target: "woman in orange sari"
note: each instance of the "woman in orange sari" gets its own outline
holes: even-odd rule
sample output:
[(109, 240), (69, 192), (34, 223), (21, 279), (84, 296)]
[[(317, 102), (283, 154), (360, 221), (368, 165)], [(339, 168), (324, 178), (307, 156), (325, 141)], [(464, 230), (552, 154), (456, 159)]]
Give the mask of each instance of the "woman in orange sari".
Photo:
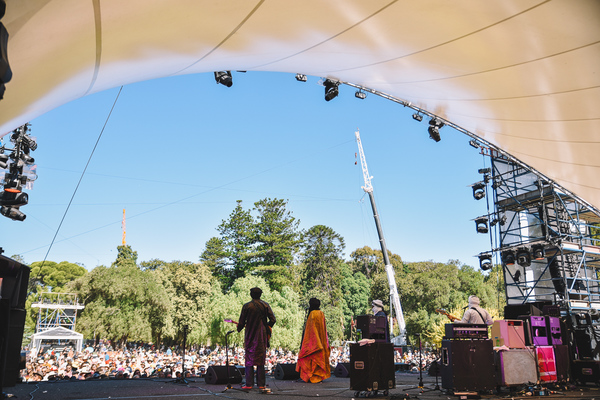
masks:
[(320, 309), (320, 301), (314, 297), (309, 300), (309, 312), (304, 329), (301, 346), (296, 367), (296, 371), (300, 372), (300, 376), (303, 381), (313, 383), (318, 383), (331, 376), (330, 355), (330, 349), (324, 313)]

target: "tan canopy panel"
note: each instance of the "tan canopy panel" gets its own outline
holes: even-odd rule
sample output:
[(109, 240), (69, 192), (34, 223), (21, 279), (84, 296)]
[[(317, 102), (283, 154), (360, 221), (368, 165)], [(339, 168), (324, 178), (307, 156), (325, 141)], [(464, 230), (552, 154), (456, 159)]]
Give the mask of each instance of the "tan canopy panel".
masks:
[(6, 14), (1, 21), (9, 32), (8, 55), (13, 74), (0, 105), (0, 136), (56, 107), (83, 96), (127, 83), (174, 75), (229, 70), (290, 72), (342, 80), (385, 93), (443, 118), (503, 150), (599, 209), (600, 197), (600, 0), (424, 0), (416, 1), (384, 0), (221, 0), (7, 0)]
[(83, 347), (83, 335), (79, 333), (61, 326), (58, 326), (48, 330), (34, 334), (32, 337), (32, 344), (31, 346), (36, 352), (40, 350), (43, 343), (48, 342), (54, 343), (56, 344), (60, 342), (62, 346), (73, 343), (74, 351), (80, 352)]

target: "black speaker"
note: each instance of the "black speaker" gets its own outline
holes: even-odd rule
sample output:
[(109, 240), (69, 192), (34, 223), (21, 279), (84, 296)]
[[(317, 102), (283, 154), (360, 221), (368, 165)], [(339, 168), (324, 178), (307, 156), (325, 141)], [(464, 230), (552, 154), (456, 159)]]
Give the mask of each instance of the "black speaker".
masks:
[(357, 330), (361, 330), (362, 334), (362, 338), (374, 339), (377, 341), (387, 341), (387, 318), (384, 316), (366, 315), (356, 316), (356, 324)]
[(558, 382), (565, 382), (569, 381), (571, 375), (570, 370), (570, 359), (569, 354), (568, 345), (554, 345), (555, 361)]
[(344, 378), (349, 377), (350, 373), (350, 363), (338, 363), (334, 370), (334, 376), (338, 377), (342, 377)]
[(229, 368), (229, 376), (228, 378), (227, 366), (210, 366), (206, 372), (205, 377), (205, 382), (208, 384), (225, 384), (229, 383), (233, 384), (237, 384), (242, 382), (242, 376), (237, 367), (231, 365)]
[(442, 388), (449, 389), (455, 391), (472, 391), (491, 390), (496, 387), (496, 380), (493, 347), (491, 340), (471, 339), (473, 340), (442, 340), (442, 361), (441, 366)]
[(504, 309), (504, 318), (508, 320), (509, 319), (522, 319), (522, 317), (535, 316), (543, 316), (543, 313), (540, 308), (537, 307), (538, 303), (525, 303), (527, 304), (506, 305)]
[(300, 378), (300, 373), (296, 371), (296, 363), (292, 363), (284, 364), (278, 363), (275, 369), (275, 379), (280, 380), (292, 380)]
[(396, 387), (395, 376), (394, 350), (392, 343), (377, 342), (362, 346), (356, 343), (350, 345), (350, 389), (358, 391), (371, 391), (380, 390), (384, 391)]

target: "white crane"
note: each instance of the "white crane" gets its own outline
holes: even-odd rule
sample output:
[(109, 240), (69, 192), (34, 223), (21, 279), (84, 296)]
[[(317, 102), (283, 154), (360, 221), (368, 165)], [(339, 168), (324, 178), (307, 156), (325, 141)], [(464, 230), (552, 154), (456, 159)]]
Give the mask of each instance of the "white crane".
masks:
[[(397, 346), (406, 344), (406, 326), (396, 284), (394, 270), (391, 264), (388, 256), (387, 249), (377, 210), (373, 193), (373, 188), (371, 182), (372, 177), (369, 175), (366, 161), (358, 129), (355, 134), (359, 152), (363, 176), (365, 184), (362, 188), (369, 196), (377, 230), (386, 270), (390, 292), (390, 303), (391, 315), (396, 318), (399, 328), (400, 333), (398, 337), (400, 339), (395, 338), (394, 342)], [(393, 320), (390, 332), (393, 332)]]

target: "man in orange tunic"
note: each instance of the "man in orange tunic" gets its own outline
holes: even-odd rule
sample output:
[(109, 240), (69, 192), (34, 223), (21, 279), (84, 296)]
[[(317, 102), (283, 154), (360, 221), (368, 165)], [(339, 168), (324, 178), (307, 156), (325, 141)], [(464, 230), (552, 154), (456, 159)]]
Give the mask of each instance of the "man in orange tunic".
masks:
[(301, 379), (306, 382), (318, 383), (331, 376), (330, 355), (330, 349), (324, 313), (320, 309), (320, 301), (315, 298), (311, 298), (309, 302), (309, 312), (304, 329), (300, 352), (299, 351), (296, 371), (300, 372)]

